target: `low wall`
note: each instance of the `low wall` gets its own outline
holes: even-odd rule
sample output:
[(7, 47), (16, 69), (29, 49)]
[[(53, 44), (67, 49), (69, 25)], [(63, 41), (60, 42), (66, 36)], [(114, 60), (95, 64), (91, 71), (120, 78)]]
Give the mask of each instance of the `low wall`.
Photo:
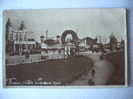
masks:
[(6, 63), (7, 65), (11, 65), (22, 64), (27, 63), (40, 62), (41, 60), (41, 54), (33, 54), (29, 56), (30, 57), (26, 59), (24, 55), (22, 56), (10, 56), (6, 57)]

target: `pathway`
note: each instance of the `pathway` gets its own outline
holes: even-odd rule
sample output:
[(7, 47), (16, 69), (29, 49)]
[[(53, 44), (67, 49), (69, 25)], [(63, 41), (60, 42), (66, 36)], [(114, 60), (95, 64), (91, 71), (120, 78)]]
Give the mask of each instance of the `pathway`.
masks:
[(72, 82), (70, 85), (88, 85), (88, 80), (91, 79), (94, 81), (95, 85), (105, 85), (108, 81), (112, 75), (112, 74), (114, 70), (113, 66), (110, 62), (105, 59), (101, 60), (100, 57), (101, 54), (99, 53), (89, 54), (91, 53), (84, 53), (84, 55), (89, 57), (93, 60), (94, 64), (93, 68), (91, 68), (95, 70), (95, 74), (94, 77), (92, 77), (91, 72), (91, 70), (89, 71), (87, 75), (83, 75), (78, 79)]

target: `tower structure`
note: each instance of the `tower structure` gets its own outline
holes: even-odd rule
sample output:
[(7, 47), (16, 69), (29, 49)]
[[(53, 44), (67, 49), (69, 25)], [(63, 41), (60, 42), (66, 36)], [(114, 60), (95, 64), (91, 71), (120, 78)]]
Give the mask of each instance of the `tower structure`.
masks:
[(40, 39), (41, 43), (45, 42), (44, 41), (44, 36), (42, 35), (41, 34)]

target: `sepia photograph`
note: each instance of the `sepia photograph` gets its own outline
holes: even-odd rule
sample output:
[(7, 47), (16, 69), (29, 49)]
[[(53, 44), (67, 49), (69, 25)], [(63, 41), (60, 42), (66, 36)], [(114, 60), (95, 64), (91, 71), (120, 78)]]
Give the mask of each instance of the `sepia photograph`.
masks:
[(3, 38), (4, 42), (3, 55), (3, 85), (6, 87), (43, 86), (41, 87), (50, 86), (75, 86), (96, 87), (100, 86), (105, 87), (120, 87), (127, 86), (128, 81), (127, 80), (127, 36), (126, 13), (126, 8), (69, 8), (59, 9), (55, 9), (17, 10), (5, 10), (3, 13)]

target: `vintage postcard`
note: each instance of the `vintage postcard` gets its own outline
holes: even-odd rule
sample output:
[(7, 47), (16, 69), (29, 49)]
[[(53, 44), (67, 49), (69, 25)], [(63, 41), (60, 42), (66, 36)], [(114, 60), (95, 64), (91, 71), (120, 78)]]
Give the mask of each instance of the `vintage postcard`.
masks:
[(23, 10), (5, 10), (3, 13), (3, 32), (4, 36), (3, 39), (4, 43), (3, 54), (3, 83), (5, 87), (13, 87), (44, 86), (69, 86), (102, 87), (115, 87), (127, 86), (127, 40), (126, 17), (126, 8), (109, 8), (93, 9), (85, 8), (83, 9), (57, 9)]

